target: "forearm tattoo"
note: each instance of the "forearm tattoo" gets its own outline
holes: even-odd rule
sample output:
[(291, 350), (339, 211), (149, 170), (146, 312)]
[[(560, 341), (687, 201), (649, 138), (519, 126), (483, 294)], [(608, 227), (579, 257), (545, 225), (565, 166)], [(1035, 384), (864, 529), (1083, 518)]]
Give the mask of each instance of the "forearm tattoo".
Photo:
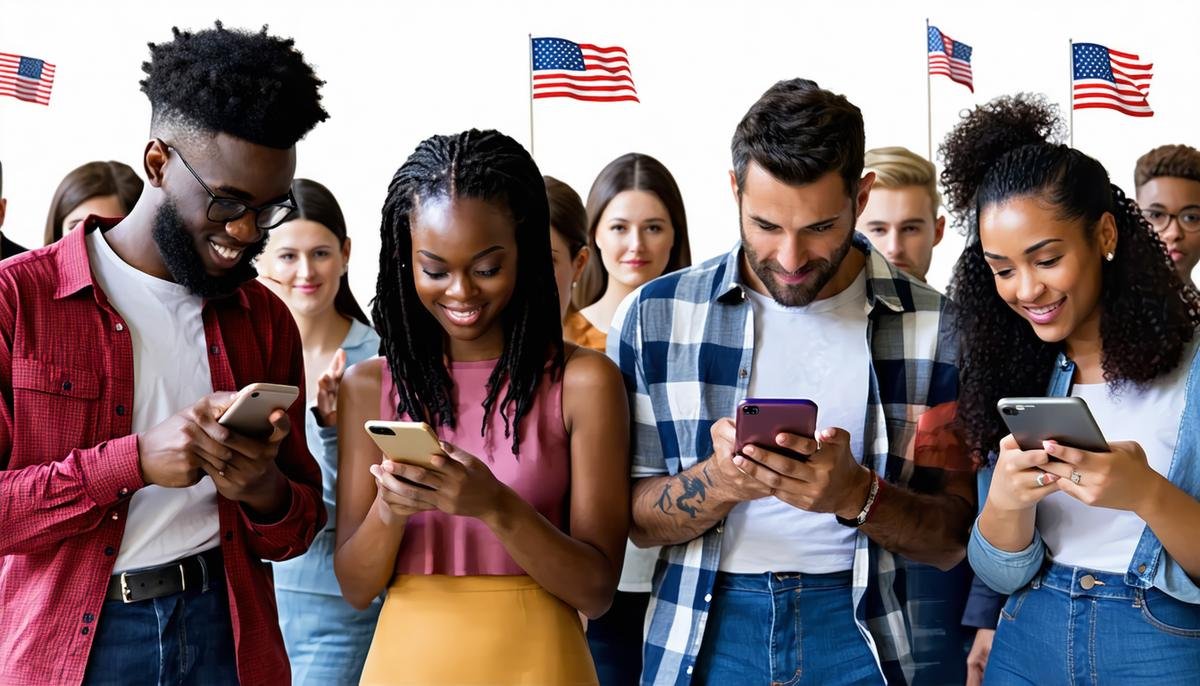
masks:
[(707, 487), (714, 485), (708, 473), (708, 465), (704, 465), (702, 469), (703, 478), (690, 476), (686, 474), (679, 474), (679, 482), (683, 487), (683, 493), (677, 497), (673, 497), (671, 491), (674, 482), (668, 481), (658, 499), (656, 505), (663, 514), (670, 514), (675, 508), (688, 515), (690, 519), (695, 519), (699, 513), (698, 508), (707, 498)]

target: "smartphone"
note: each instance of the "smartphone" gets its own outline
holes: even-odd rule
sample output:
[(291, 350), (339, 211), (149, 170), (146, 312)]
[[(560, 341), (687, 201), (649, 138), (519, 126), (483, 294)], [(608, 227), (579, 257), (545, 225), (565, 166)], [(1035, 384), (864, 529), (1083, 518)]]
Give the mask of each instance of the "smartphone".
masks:
[(745, 446), (754, 445), (802, 461), (807, 461), (809, 456), (778, 446), (774, 437), (780, 433), (789, 433), (810, 438), (816, 437), (817, 406), (812, 400), (800, 399), (747, 398), (738, 405), (736, 419), (737, 450), (740, 454)]
[(218, 423), (242, 435), (263, 439), (272, 433), (273, 427), (269, 421), (269, 416), (277, 409), (287, 410), (299, 396), (299, 390), (296, 386), (261, 383), (253, 383), (240, 390), (234, 402), (218, 419)]
[(1093, 452), (1107, 452), (1109, 448), (1085, 401), (1077, 397), (1017, 397), (998, 400), (997, 407), (1003, 420), (1022, 450), (1042, 450), (1044, 441), (1053, 440), (1063, 445)]
[(445, 455), (437, 435), (429, 425), (423, 422), (410, 422), (370, 420), (363, 425), (366, 431), (387, 459), (419, 466), (434, 468), (430, 459), (432, 455)]

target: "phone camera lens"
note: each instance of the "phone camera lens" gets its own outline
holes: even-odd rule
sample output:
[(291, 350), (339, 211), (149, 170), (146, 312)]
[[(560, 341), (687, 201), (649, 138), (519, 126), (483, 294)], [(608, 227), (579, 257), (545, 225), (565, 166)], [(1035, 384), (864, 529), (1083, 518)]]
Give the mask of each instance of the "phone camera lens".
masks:
[(1009, 416), (1014, 416), (1018, 414), (1018, 410), (1012, 407), (1005, 407), (1002, 409), (1002, 413)]
[(251, 395), (252, 398), (258, 398), (260, 394), (258, 393), (260, 392), (253, 392)]
[(381, 426), (371, 426), (369, 429), (371, 433), (379, 435), (395, 436), (395, 432), (391, 429), (387, 427)]
[(744, 414), (749, 415), (759, 415), (759, 406), (749, 405), (749, 406), (745, 406), (743, 410)]

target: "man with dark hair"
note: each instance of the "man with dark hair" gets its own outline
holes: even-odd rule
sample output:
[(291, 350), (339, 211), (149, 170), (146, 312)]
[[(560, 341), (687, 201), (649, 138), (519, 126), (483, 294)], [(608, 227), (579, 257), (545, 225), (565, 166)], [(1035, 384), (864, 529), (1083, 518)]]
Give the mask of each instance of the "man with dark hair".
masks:
[(1164, 145), (1150, 151), (1138, 159), (1135, 170), (1136, 200), (1143, 214), (1165, 244), (1183, 284), (1195, 288), (1192, 273), (1200, 259), (1200, 151), (1187, 145)]
[[(664, 545), (654, 582), (642, 680), (645, 684), (800, 683), (821, 685), (911, 682), (915, 669), (905, 605), (904, 565), (898, 556), (948, 569), (961, 560), (974, 509), (974, 472), (949, 432), (956, 404), (957, 374), (948, 303), (937, 292), (900, 274), (854, 230), (874, 178), (863, 174), (864, 136), (861, 112), (843, 97), (800, 79), (777, 83), (752, 106), (733, 134), (731, 188), (740, 213), (741, 241), (726, 255), (653, 281), (622, 303), (609, 336), (609, 353), (622, 368), (634, 407), (632, 539), (640, 546)], [(785, 426), (768, 429), (774, 440), (741, 446), (732, 416), (742, 399), (814, 400), (822, 427), (813, 437), (788, 433)]]
[[(0, 233), (0, 260), (27, 251), (27, 249), (12, 241), (6, 236)], [(3, 195), (3, 166), (0, 162), (0, 229), (2, 229), (5, 218), (7, 206), (7, 201)]]
[(288, 39), (225, 28), (220, 25), (194, 33), (175, 30), (172, 42), (153, 45), (142, 86), (152, 105), (151, 131), (142, 157), (147, 184), (131, 214), (119, 222), (90, 217), (65, 239), (0, 265), (0, 521), (0, 671), (6, 684), (146, 683), (253, 684), (290, 683), (290, 673), (274, 606), (268, 561), (294, 557), (305, 550), (325, 521), (319, 470), (293, 425), (303, 426), (303, 402), (271, 413), (271, 436), (244, 436), (217, 423), (239, 389), (255, 381), (304, 387), (301, 341), (287, 308), (254, 279), (251, 259), (262, 250), (267, 232), (291, 216), (296, 141), (327, 116), (320, 104), (319, 81)]

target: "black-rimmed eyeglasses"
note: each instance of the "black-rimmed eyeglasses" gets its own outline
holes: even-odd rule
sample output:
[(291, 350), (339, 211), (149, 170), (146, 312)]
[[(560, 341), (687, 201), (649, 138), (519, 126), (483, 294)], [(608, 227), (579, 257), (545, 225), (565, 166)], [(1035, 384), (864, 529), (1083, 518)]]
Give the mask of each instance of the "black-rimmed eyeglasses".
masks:
[(218, 196), (200, 176), (177, 149), (168, 144), (167, 149), (177, 155), (191, 174), (207, 193), (210, 198), (207, 210), (207, 218), (214, 223), (227, 223), (235, 221), (248, 212), (255, 212), (255, 227), (263, 232), (276, 228), (290, 218), (298, 207), (290, 189), (286, 201), (260, 207), (256, 207), (235, 198)]

